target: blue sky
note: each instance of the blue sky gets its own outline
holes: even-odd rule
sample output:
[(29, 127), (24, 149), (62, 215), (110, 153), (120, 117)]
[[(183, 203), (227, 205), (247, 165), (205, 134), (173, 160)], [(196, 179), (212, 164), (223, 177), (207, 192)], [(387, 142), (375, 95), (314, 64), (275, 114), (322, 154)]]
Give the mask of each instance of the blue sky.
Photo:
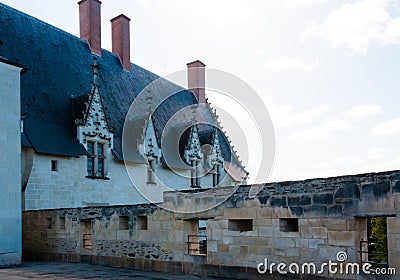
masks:
[[(131, 18), (131, 58), (133, 62), (161, 75), (184, 69), (188, 62), (199, 59), (206, 63), (208, 67), (232, 73), (247, 82), (261, 97), (269, 111), (275, 128), (276, 138), (276, 158), (270, 181), (278, 181), (332, 176), (400, 169), (400, 116), (398, 108), (400, 103), (400, 1), (388, 0), (362, 0), (358, 1), (330, 0), (217, 0), (130, 0), (102, 0), (102, 39), (104, 48), (111, 50), (110, 18), (123, 13)], [(74, 34), (79, 35), (77, 1), (27, 0), (2, 0), (2, 2)], [(251, 156), (258, 151), (253, 148), (248, 165), (252, 176), (257, 169), (257, 161)], [(235, 144), (235, 131), (227, 128)], [(223, 107), (217, 99), (210, 101)], [(245, 150), (239, 150), (242, 155), (250, 152)]]

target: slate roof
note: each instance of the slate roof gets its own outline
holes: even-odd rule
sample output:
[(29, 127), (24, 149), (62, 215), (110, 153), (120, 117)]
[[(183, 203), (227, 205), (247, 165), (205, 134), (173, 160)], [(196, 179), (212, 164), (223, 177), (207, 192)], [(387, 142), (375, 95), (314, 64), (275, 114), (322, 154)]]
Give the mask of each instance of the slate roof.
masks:
[[(25, 115), (23, 143), (32, 146), (36, 152), (76, 157), (87, 154), (84, 146), (80, 144), (76, 136), (75, 118), (79, 116), (82, 105), (91, 89), (93, 56), (86, 41), (19, 11), (0, 3), (0, 56), (23, 65), (27, 71), (21, 78), (21, 114)], [(119, 59), (115, 54), (103, 49), (101, 58), (96, 56), (100, 66), (99, 77), (100, 93), (102, 97), (108, 124), (115, 128), (114, 137), (114, 155), (122, 161), (121, 140), (124, 121), (131, 104), (136, 97), (146, 86), (160, 77), (155, 74), (135, 64), (131, 64), (131, 72), (123, 70)], [(178, 92), (163, 102), (157, 109), (153, 115), (154, 125), (159, 144), (162, 132), (168, 120), (179, 110), (197, 102), (193, 93), (163, 79), (153, 89), (153, 96), (166, 91)], [(225, 160), (231, 161), (231, 150), (225, 136), (220, 134), (221, 147)], [(214, 121), (210, 112), (200, 117), (209, 122)], [(211, 142), (211, 138), (202, 137), (202, 141)], [(145, 114), (145, 107), (142, 112), (138, 112), (139, 116)]]

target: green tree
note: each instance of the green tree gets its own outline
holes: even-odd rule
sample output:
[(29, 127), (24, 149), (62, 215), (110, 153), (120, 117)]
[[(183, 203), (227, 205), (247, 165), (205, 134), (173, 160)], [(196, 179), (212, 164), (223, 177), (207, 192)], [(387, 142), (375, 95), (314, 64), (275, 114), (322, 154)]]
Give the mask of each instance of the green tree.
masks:
[(382, 253), (384, 254), (373, 255), (369, 258), (373, 261), (378, 262), (387, 262), (387, 230), (386, 217), (375, 217), (370, 219), (370, 223), (371, 233), (369, 237), (370, 242), (374, 243), (373, 244), (370, 253)]

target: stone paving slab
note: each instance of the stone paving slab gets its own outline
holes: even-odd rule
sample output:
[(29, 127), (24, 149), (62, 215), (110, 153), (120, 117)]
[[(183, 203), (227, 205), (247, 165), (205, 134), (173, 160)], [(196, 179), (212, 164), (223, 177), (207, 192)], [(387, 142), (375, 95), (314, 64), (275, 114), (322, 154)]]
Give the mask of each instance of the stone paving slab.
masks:
[(147, 271), (132, 270), (120, 268), (114, 268), (88, 264), (78, 263), (61, 263), (51, 262), (47, 263), (37, 262), (24, 262), (21, 266), (10, 268), (6, 268), (0, 269), (0, 279), (5, 280), (52, 279), (62, 280), (66, 279), (71, 280), (94, 279), (133, 279), (156, 280), (183, 279), (188, 280), (216, 280), (222, 278), (202, 277), (193, 275), (175, 274)]

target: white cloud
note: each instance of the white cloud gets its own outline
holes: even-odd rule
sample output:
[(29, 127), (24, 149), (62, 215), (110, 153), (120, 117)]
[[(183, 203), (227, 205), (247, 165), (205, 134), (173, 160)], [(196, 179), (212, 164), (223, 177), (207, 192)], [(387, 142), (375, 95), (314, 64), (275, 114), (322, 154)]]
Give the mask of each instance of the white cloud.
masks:
[(348, 131), (352, 129), (352, 125), (348, 122), (343, 120), (330, 120), (320, 125), (312, 127), (302, 130), (298, 130), (291, 133), (287, 139), (290, 142), (305, 142), (315, 140), (327, 139), (331, 137), (334, 132), (343, 131)]
[(366, 105), (361, 105), (353, 106), (351, 109), (344, 113), (344, 116), (349, 119), (357, 122), (362, 120), (379, 114), (382, 113), (382, 109), (379, 105), (371, 104), (364, 104)]
[(326, 160), (318, 164), (316, 173), (321, 177), (332, 176), (332, 170), (336, 170), (338, 175), (351, 174), (357, 174), (371, 172), (376, 172), (392, 170), (397, 170), (400, 165), (400, 156), (395, 153), (396, 149), (392, 149), (381, 147), (370, 147), (372, 148), (355, 152), (345, 155), (339, 156), (333, 152), (331, 152), (325, 156), (331, 160)]
[(370, 134), (374, 136), (385, 136), (394, 135), (400, 133), (400, 118), (397, 118), (392, 120), (384, 122), (380, 124), (376, 125), (371, 129)]
[(387, 150), (386, 148), (380, 147), (375, 147), (377, 148), (373, 148), (367, 151), (366, 156), (365, 154), (366, 159), (371, 160), (381, 160), (385, 158), (385, 153)]
[(194, 15), (198, 16), (203, 24), (210, 24), (216, 27), (225, 27), (228, 25), (239, 25), (244, 22), (251, 18), (253, 12), (250, 5), (248, 5), (247, 1), (241, 0), (209, 0), (195, 1), (179, 0), (177, 6), (183, 14), (189, 12), (187, 11), (192, 11)]
[(182, 0), (165, 0), (161, 1), (155, 0), (139, 0), (139, 5), (144, 8), (153, 10), (163, 14), (163, 16), (169, 16), (182, 21), (183, 27), (190, 29), (192, 22), (187, 22), (187, 18), (195, 19), (195, 22), (201, 23), (201, 27), (208, 26), (212, 26), (215, 28), (223, 28), (223, 27), (240, 25), (244, 22), (246, 22), (253, 16), (253, 7), (243, 0), (217, 0), (219, 1), (211, 0), (194, 1)]
[(392, 44), (396, 45), (400, 44), (400, 18), (396, 18), (389, 23), (384, 33), (383, 32), (382, 44), (385, 45)]
[(328, 2), (332, 0), (284, 0), (284, 4), (286, 9), (302, 9), (319, 5), (320, 5)]
[(381, 45), (392, 44), (400, 44), (400, 18), (392, 18), (387, 10), (391, 1), (389, 0), (362, 0), (354, 3), (346, 3), (336, 10), (329, 14), (325, 21), (321, 24), (312, 23), (305, 31), (302, 36), (302, 40), (305, 41), (313, 37), (318, 37), (330, 43), (331, 47), (335, 48), (344, 47), (347, 55), (360, 54), (365, 54), (372, 43), (377, 43)]
[(311, 62), (305, 61), (303, 57), (293, 57), (281, 56), (283, 57), (273, 59), (269, 59), (265, 64), (265, 67), (275, 72), (277, 72), (289, 70), (299, 70), (309, 72), (313, 71), (319, 64), (319, 62), (317, 59)]
[(302, 123), (307, 123), (311, 122), (317, 118), (322, 114), (326, 112), (331, 109), (331, 106), (327, 104), (321, 104), (314, 108), (301, 112), (294, 112), (294, 106), (287, 104), (278, 104), (270, 94), (265, 97), (265, 102), (268, 110), (271, 115), (272, 120), (274, 124), (279, 126), (286, 127), (291, 127), (297, 124)]

